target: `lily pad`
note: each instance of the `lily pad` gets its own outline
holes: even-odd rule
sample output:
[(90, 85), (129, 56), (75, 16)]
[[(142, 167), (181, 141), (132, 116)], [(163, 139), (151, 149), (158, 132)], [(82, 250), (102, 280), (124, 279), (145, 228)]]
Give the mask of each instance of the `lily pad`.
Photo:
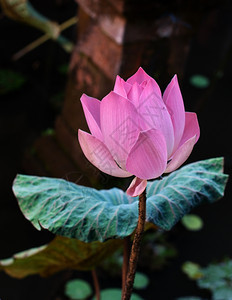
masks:
[(65, 295), (69, 297), (70, 299), (75, 300), (81, 300), (85, 299), (90, 296), (91, 296), (92, 292), (92, 289), (88, 282), (78, 279), (74, 279), (69, 281), (68, 281), (65, 286)]
[(144, 289), (148, 286), (149, 282), (149, 278), (144, 274), (140, 272), (136, 272), (136, 273), (134, 281), (134, 288), (139, 289)]
[(187, 229), (191, 231), (196, 231), (201, 230), (203, 226), (203, 222), (201, 218), (199, 216), (192, 214), (188, 214), (184, 216), (181, 221), (182, 223), (186, 228)]
[(200, 278), (204, 276), (201, 270), (201, 268), (198, 264), (188, 261), (186, 261), (182, 266), (182, 270), (190, 279), (195, 280)]
[(194, 87), (202, 89), (202, 88), (206, 88), (210, 85), (210, 81), (206, 76), (198, 74), (195, 75), (194, 75), (190, 78), (190, 82)]

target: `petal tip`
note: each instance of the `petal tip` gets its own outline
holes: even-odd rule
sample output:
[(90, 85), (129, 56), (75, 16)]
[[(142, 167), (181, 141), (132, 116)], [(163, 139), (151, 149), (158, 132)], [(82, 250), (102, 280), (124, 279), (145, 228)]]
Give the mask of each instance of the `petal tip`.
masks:
[(89, 96), (84, 93), (83, 93), (81, 97), (80, 98), (81, 102), (85, 100), (85, 99), (89, 97)]
[(132, 197), (136, 197), (142, 194), (143, 192), (146, 188), (147, 184), (147, 180), (141, 179), (137, 177), (135, 177), (132, 181), (126, 192), (127, 194), (128, 195)]
[(176, 83), (179, 87), (178, 77), (176, 73), (172, 78), (170, 82), (171, 84), (172, 82), (172, 87), (176, 85)]

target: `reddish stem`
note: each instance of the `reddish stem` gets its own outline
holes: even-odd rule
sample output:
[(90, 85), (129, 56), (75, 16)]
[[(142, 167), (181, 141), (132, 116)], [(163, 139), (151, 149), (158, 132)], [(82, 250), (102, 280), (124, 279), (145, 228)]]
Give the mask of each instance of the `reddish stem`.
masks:
[(127, 274), (128, 270), (129, 256), (130, 240), (130, 236), (124, 238), (123, 251), (123, 258), (122, 275), (122, 296), (123, 298), (123, 294), (125, 287)]
[(92, 276), (94, 285), (95, 291), (96, 300), (100, 300), (100, 287), (96, 271), (94, 268), (92, 271)]
[(144, 230), (146, 215), (146, 189), (139, 197), (139, 214), (138, 221), (136, 229), (132, 246), (129, 261), (128, 271), (124, 290), (122, 300), (129, 300), (131, 296), (133, 288), (133, 286), (136, 270), (139, 255), (141, 244), (142, 237)]

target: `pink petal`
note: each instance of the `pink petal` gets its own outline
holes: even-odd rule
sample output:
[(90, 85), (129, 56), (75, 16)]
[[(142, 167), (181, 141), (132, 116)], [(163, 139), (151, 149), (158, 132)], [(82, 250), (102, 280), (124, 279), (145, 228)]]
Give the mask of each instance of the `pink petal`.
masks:
[(175, 152), (171, 161), (169, 162), (165, 171), (165, 173), (169, 173), (175, 170), (181, 166), (187, 159), (191, 153), (196, 142), (196, 136), (193, 136), (188, 140)]
[(134, 83), (131, 88), (129, 92), (128, 93), (127, 98), (131, 101), (132, 101), (135, 106), (137, 107), (139, 105), (139, 101), (141, 93), (143, 92), (143, 88), (137, 83)]
[(140, 132), (139, 136), (136, 143), (132, 148), (130, 152), (127, 160), (126, 167), (127, 171), (136, 176), (142, 179), (150, 179), (158, 177), (164, 172), (166, 167), (167, 161), (167, 155), (166, 144), (165, 139), (163, 135), (159, 130), (151, 129), (151, 130)]
[(166, 140), (168, 157), (170, 156), (173, 150), (174, 142), (174, 132), (172, 123), (170, 115), (162, 99), (157, 94), (152, 81), (150, 80), (147, 84), (142, 93), (139, 100), (139, 105), (137, 109), (141, 117), (140, 121), (141, 123), (141, 127), (145, 130), (152, 129), (152, 128), (160, 130), (163, 134)]
[(81, 98), (81, 101), (84, 112), (89, 129), (93, 136), (97, 137), (98, 139), (102, 140), (102, 137), (100, 121), (100, 103), (101, 103), (98, 99), (90, 97), (85, 94), (83, 94)]
[(112, 156), (107, 148), (100, 140), (93, 136), (79, 129), (78, 133), (78, 137), (80, 145), (84, 154), (89, 161), (96, 167), (103, 172), (112, 176), (121, 177), (127, 177), (131, 176), (131, 174), (119, 168), (117, 164), (115, 162)]
[(129, 196), (134, 197), (135, 197), (142, 194), (142, 193), (145, 189), (147, 185), (147, 180), (141, 179), (137, 177), (135, 177), (132, 181), (126, 192)]
[(180, 142), (184, 130), (185, 122), (185, 110), (183, 101), (182, 97), (177, 78), (176, 74), (172, 79), (171, 81), (164, 92), (163, 99), (170, 114), (172, 120), (174, 131), (174, 145), (173, 152), (176, 150)]
[(180, 146), (192, 137), (196, 135), (196, 139), (195, 143), (197, 142), (200, 136), (200, 130), (198, 121), (196, 113), (190, 112), (186, 112), (185, 115), (185, 126), (181, 141), (179, 146)]
[(131, 85), (127, 83), (119, 76), (117, 76), (116, 79), (113, 91), (117, 94), (121, 95), (123, 97), (127, 98), (127, 94), (131, 88)]
[(114, 92), (110, 92), (101, 102), (101, 109), (100, 113), (101, 119), (101, 127), (105, 145), (107, 146), (112, 155), (114, 159), (122, 169), (125, 169), (126, 160), (130, 150), (136, 141), (139, 134), (140, 130), (138, 123), (138, 114), (136, 109), (134, 105), (127, 99), (119, 95)]
[(135, 74), (128, 78), (126, 82), (132, 85), (135, 83), (137, 83), (143, 87), (145, 86), (144, 81), (147, 81), (152, 80), (154, 88), (155, 88), (157, 95), (161, 96), (161, 92), (159, 86), (155, 80), (150, 76), (140, 67)]

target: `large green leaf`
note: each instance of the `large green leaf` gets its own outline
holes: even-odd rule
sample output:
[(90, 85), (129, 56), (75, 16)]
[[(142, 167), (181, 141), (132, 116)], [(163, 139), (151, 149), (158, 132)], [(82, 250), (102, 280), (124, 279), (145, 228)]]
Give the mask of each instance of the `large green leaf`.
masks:
[(136, 226), (138, 216), (137, 199), (129, 197), (121, 190), (116, 188), (109, 190), (103, 190), (99, 191), (92, 188), (77, 185), (73, 183), (60, 179), (41, 177), (18, 175), (15, 180), (13, 188), (21, 209), (27, 219), (31, 221), (38, 230), (42, 227), (49, 230), (55, 234), (78, 239), (87, 242), (98, 240), (103, 241), (112, 238), (121, 238), (131, 234)]
[(224, 161), (223, 158), (214, 158), (202, 161), (201, 161), (187, 165), (169, 175), (161, 180), (156, 180), (148, 184), (147, 193), (147, 221), (156, 225), (165, 230), (169, 230), (186, 214), (194, 207), (207, 202), (211, 203), (219, 199), (223, 196), (226, 183), (228, 179), (228, 175), (223, 174), (223, 165)]
[[(133, 198), (126, 195), (123, 191), (116, 188), (109, 190), (96, 190), (92, 188), (84, 187), (61, 179), (57, 179), (22, 175), (17, 175), (13, 188), (21, 209), (27, 219), (30, 220), (37, 229), (43, 228), (47, 229), (56, 234), (78, 239), (87, 242), (98, 240), (102, 241), (112, 238), (122, 238), (131, 234), (136, 227), (138, 215), (138, 197)], [(148, 183), (147, 194), (147, 222), (151, 222), (162, 229), (169, 230), (187, 213), (194, 207), (204, 202), (212, 202), (222, 197), (228, 176), (223, 174), (223, 158), (217, 158), (198, 162), (186, 166), (174, 172), (165, 178)]]
[(122, 240), (109, 240), (103, 243), (98, 242), (86, 243), (80, 241), (76, 239), (72, 239), (64, 237), (57, 236), (54, 240), (47, 245), (31, 249), (15, 254), (12, 258), (6, 259), (0, 261), (0, 270), (3, 270), (12, 277), (21, 278), (34, 274), (38, 274), (45, 277), (65, 269), (88, 270), (92, 269), (108, 256), (118, 249), (122, 244)]

